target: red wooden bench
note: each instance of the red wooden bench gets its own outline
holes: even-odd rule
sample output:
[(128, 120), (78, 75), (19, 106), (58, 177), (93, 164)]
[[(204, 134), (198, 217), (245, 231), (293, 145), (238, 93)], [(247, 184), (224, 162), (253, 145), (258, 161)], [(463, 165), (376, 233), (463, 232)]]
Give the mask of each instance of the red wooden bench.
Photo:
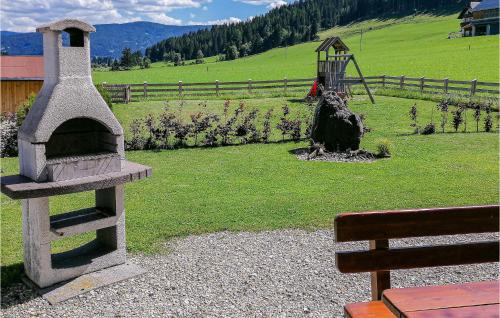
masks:
[[(397, 302), (403, 295), (417, 297), (421, 307), (431, 301), (423, 299), (417, 294), (436, 292), (434, 287), (422, 287), (430, 290), (407, 289), (405, 293), (398, 289), (387, 291), (387, 297), (382, 297), (384, 291), (390, 289), (390, 270), (494, 262), (499, 262), (499, 240), (492, 241), (416, 247), (389, 248), (389, 239), (494, 232), (499, 232), (499, 205), (483, 206), (405, 210), (356, 213), (345, 213), (337, 216), (334, 223), (336, 242), (369, 241), (369, 250), (359, 251), (342, 251), (336, 253), (336, 264), (341, 273), (350, 273), (371, 272), (371, 292), (373, 302), (349, 304), (345, 306), (345, 316), (351, 318), (422, 317), (422, 311), (408, 313), (390, 301)], [(454, 286), (441, 286), (440, 293), (452, 293)], [(485, 306), (484, 310), (494, 311), (498, 307), (498, 302), (494, 308)], [(464, 312), (468, 309), (448, 307), (453, 311), (460, 310)], [(450, 312), (443, 312), (443, 317), (449, 317)], [(499, 282), (493, 282), (497, 290)], [(490, 287), (487, 292), (494, 295)], [(498, 291), (494, 297), (498, 298)], [(439, 314), (434, 310), (432, 314)]]

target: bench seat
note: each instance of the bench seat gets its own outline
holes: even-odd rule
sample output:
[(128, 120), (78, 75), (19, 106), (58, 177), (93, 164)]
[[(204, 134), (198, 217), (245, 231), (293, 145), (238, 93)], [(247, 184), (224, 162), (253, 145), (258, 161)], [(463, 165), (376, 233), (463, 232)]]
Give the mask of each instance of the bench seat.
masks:
[(397, 318), (382, 301), (373, 301), (369, 302), (354, 303), (348, 304), (344, 307), (345, 311), (345, 317), (348, 318)]

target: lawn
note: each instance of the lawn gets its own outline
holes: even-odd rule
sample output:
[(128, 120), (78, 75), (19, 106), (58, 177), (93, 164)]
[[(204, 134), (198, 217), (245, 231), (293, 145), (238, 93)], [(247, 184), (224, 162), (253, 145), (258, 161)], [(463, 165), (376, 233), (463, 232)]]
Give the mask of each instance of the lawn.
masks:
[[(379, 138), (388, 138), (393, 144), (393, 157), (371, 163), (331, 163), (298, 161), (290, 151), (306, 146), (307, 142), (295, 142), (209, 148), (194, 148), (157, 152), (149, 151), (127, 152), (127, 159), (154, 167), (152, 178), (126, 186), (127, 243), (129, 252), (160, 252), (162, 242), (174, 237), (218, 231), (253, 231), (288, 228), (316, 229), (329, 227), (336, 214), (347, 211), (483, 204), (498, 203), (498, 120), (495, 115), (495, 133), (453, 133), (449, 126), (446, 133), (427, 136), (413, 135), (407, 113), (414, 100), (377, 96), (377, 106), (371, 105), (365, 96), (357, 96), (350, 105), (357, 112), (366, 114), (366, 124), (373, 130), (362, 140), (362, 147), (374, 151)], [(20, 203), (2, 196), (1, 227), (2, 285), (18, 279), (22, 261), (21, 212)], [(86, 207), (92, 200), (91, 192), (76, 195), (55, 197), (50, 201), (54, 214), (74, 209)], [(115, 111), (120, 121), (125, 122), (136, 116), (143, 116), (143, 107), (155, 112), (164, 106), (160, 103), (148, 103), (143, 106), (137, 104), (117, 105)], [(438, 118), (434, 102), (416, 101), (420, 114), (419, 124), (423, 125)], [(66, 250), (89, 239), (89, 236), (78, 236), (72, 239), (59, 241), (53, 248), (54, 252)], [(3, 174), (18, 173), (17, 157), (2, 160)], [(253, 101), (257, 104), (280, 106), (284, 99)], [(472, 115), (469, 111), (468, 130), (473, 132)], [(290, 102), (292, 109), (303, 108), (302, 103)]]
[[(400, 19), (370, 20), (324, 31), (320, 34), (321, 38), (338, 34), (351, 49), (360, 65), (364, 75), (404, 75), (413, 77), (446, 78), (461, 80), (499, 81), (499, 58), (498, 54), (499, 36), (475, 37), (447, 39), (448, 33), (457, 31), (459, 26), (458, 14), (442, 16), (419, 15)], [(104, 71), (94, 71), (93, 76), (94, 82), (99, 83), (105, 81), (109, 83), (140, 83), (147, 81), (151, 83), (192, 82), (236, 81), (281, 79), (285, 77), (292, 78), (308, 78), (316, 76), (316, 55), (314, 51), (320, 42), (312, 42), (284, 48), (274, 49), (264, 53), (232, 61), (222, 62), (215, 62), (215, 58), (208, 58), (206, 64), (177, 67), (169, 66), (162, 62), (154, 63), (151, 69), (114, 72)], [(360, 42), (360, 30), (364, 31)], [(354, 69), (348, 72), (354, 75)]]

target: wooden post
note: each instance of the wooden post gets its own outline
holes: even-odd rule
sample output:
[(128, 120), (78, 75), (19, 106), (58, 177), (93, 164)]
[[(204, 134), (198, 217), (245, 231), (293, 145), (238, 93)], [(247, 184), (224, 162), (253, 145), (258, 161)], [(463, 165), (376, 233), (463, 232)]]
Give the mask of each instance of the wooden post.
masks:
[(287, 94), (288, 80), (286, 76), (284, 79), (284, 93)]
[(402, 75), (400, 77), (400, 89), (403, 89), (404, 87), (405, 77), (406, 76)]
[(250, 78), (248, 81), (248, 93), (251, 94), (252, 92), (252, 81)]
[(477, 83), (477, 79), (473, 79), (471, 82), (470, 95), (471, 97), (475, 95), (476, 91)]
[(183, 92), (183, 83), (184, 82), (180, 81), (179, 80), (178, 87), (179, 96), (182, 96)]
[(131, 100), (131, 90), (130, 85), (126, 85), (124, 89), (125, 91), (125, 103), (129, 103)]
[(148, 95), (147, 90), (147, 83), (148, 82), (144, 81), (143, 92), (144, 98), (147, 98)]
[[(371, 293), (373, 301), (381, 300), (383, 291), (390, 288), (391, 283), (390, 282), (390, 271), (379, 271), (375, 272), (371, 272)], [(389, 249), (389, 241), (386, 239), (382, 240), (373, 240), (369, 241), (370, 250), (385, 250)]]
[(215, 82), (216, 95), (219, 96), (220, 96), (219, 86), (219, 82), (217, 79)]
[(447, 94), (448, 94), (448, 88), (449, 80), (450, 79), (446, 78), (445, 77), (443, 85), (444, 93)]
[(385, 88), (386, 79), (386, 75), (382, 75), (381, 78), (382, 76), (382, 87)]
[(347, 61), (346, 64), (351, 58), (359, 75), (366, 91), (373, 105), (374, 103), (375, 105), (375, 101), (371, 93), (363, 75), (362, 74), (360, 69), (353, 55), (351, 55)]
[(424, 77), (421, 77), (420, 80), (420, 92), (423, 93), (424, 89)]

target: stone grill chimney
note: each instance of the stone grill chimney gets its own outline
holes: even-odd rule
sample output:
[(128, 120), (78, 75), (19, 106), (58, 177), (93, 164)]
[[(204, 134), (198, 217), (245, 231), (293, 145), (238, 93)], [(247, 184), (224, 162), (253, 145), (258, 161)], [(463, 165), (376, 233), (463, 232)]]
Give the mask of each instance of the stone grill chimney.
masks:
[[(1, 191), (11, 198), (22, 200), (23, 222), (24, 266), (26, 275), (36, 286), (43, 288), (71, 280), (63, 290), (52, 290), (47, 299), (53, 303), (86, 291), (136, 275), (142, 271), (126, 263), (125, 233), (124, 184), (151, 176), (151, 168), (125, 160), (123, 129), (93, 84), (91, 77), (89, 32), (96, 31), (93, 26), (79, 20), (63, 20), (40, 27), (36, 30), (43, 33), (45, 72), (44, 84), (20, 129), (18, 137), (20, 169), (20, 174), (1, 178)], [(95, 203), (88, 208), (55, 215), (50, 214), (49, 200), (51, 196), (74, 193), (95, 190)], [(72, 250), (52, 255), (51, 242), (87, 232), (95, 232), (95, 239)], [(62, 44), (62, 32), (69, 32), (69, 47)], [(92, 278), (91, 274), (104, 269), (108, 270), (107, 274)], [(84, 274), (85, 280), (78, 280)]]
[[(121, 171), (120, 161), (124, 158), (123, 129), (93, 84), (91, 77), (89, 33), (96, 31), (93, 26), (77, 20), (64, 20), (40, 27), (36, 30), (43, 33), (45, 76), (43, 86), (31, 110), (20, 128), (18, 146), (19, 144), (20, 174), (37, 181), (58, 181), (112, 172)], [(63, 46), (62, 31), (69, 33), (69, 46)]]

